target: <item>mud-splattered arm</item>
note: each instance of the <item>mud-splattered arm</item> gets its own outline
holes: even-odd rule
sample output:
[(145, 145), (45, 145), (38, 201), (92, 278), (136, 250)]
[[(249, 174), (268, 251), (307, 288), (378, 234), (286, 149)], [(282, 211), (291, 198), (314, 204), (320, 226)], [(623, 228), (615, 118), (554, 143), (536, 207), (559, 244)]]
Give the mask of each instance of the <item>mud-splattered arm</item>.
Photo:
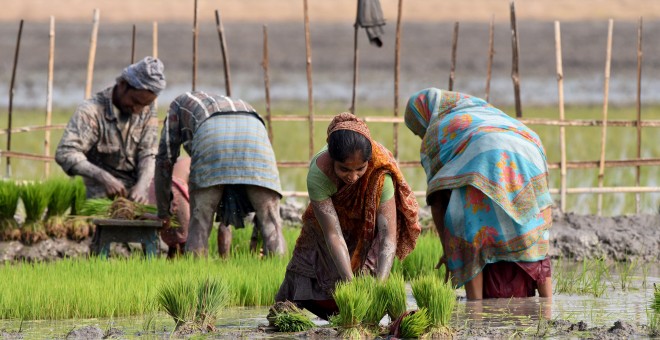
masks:
[(348, 281), (352, 280), (353, 276), (348, 249), (341, 230), (338, 216), (331, 199), (327, 199), (322, 201), (310, 201), (315, 215), (323, 232), (327, 247), (342, 279)]
[(379, 248), (378, 261), (376, 271), (376, 277), (380, 280), (386, 280), (389, 276), (392, 267), (396, 249), (396, 229), (397, 225), (396, 216), (396, 201), (394, 197), (381, 204), (378, 210), (377, 219), (377, 224)]

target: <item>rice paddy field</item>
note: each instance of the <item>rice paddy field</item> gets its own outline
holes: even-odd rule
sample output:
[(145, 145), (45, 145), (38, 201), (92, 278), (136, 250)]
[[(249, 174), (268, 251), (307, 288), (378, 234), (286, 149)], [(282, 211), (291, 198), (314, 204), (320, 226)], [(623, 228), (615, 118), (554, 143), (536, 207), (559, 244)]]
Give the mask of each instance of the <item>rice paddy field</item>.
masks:
[[(190, 336), (180, 332), (181, 324), (163, 304), (162, 292), (167, 286), (175, 293), (185, 294), (176, 286), (211, 281), (227, 291), (223, 304), (209, 323), (213, 327), (200, 333), (207, 338), (242, 337), (266, 338), (294, 336), (299, 333), (272, 333), (267, 327), (269, 310), (282, 279), (300, 226), (290, 225), (284, 230), (290, 252), (282, 258), (262, 258), (248, 251), (251, 227), (234, 231), (232, 256), (228, 259), (218, 258), (215, 234), (210, 238), (208, 259), (185, 257), (173, 261), (162, 258), (145, 259), (138, 255), (128, 258), (67, 258), (53, 262), (3, 264), (0, 269), (0, 333), (4, 337), (45, 338), (113, 336), (123, 338), (165, 338)], [(499, 299), (480, 302), (466, 301), (464, 289), (448, 289), (442, 306), (449, 310), (443, 312), (428, 301), (418, 303), (425, 291), (440, 291), (431, 284), (443, 277), (443, 270), (433, 269), (443, 251), (436, 234), (425, 231), (413, 253), (403, 262), (395, 261), (392, 277), (401, 279), (400, 295), (385, 300), (400, 301), (399, 312), (385, 313), (379, 324), (382, 328), (394, 320), (388, 315), (400, 315), (402, 311), (423, 310), (405, 323), (410, 336), (433, 333), (468, 338), (476, 336), (495, 337), (603, 337), (613, 334), (628, 336), (658, 336), (660, 329), (660, 287), (660, 274), (657, 263), (640, 262), (633, 257), (623, 263), (600, 259), (577, 260), (553, 259), (554, 299)], [(308, 161), (308, 122), (273, 122), (273, 145), (279, 161)], [(324, 321), (305, 311), (302, 315), (314, 325), (311, 331), (336, 337), (374, 336), (384, 329), (360, 319), (379, 319), (378, 315), (350, 315), (349, 319)], [(568, 127), (568, 160), (598, 160), (600, 128)], [(50, 178), (44, 178), (44, 162), (12, 159), (12, 177), (18, 183), (68, 178), (55, 163), (51, 164)], [(635, 159), (635, 128), (609, 128), (608, 133), (607, 159)], [(29, 132), (12, 135), (13, 151), (43, 154), (44, 132)], [(604, 194), (604, 213), (609, 216), (631, 213), (635, 210), (633, 194)], [(418, 160), (419, 140), (404, 127), (399, 126), (399, 158), (403, 161)], [(558, 127), (531, 126), (542, 137), (550, 162), (559, 162)], [(305, 191), (305, 168), (280, 168), (283, 190)], [(633, 186), (635, 175), (633, 168), (613, 168), (606, 171), (605, 186)], [(588, 187), (597, 185), (597, 169), (568, 171), (568, 187)], [(59, 211), (64, 216), (69, 206), (56, 207), (21, 195), (18, 214), (26, 217), (28, 211)], [(642, 150), (644, 158), (660, 158), (660, 136), (651, 129), (644, 129)], [(595, 213), (595, 196), (569, 195), (568, 211), (586, 214)], [(13, 127), (43, 125), (43, 112), (32, 110), (14, 111)], [(391, 124), (369, 123), (376, 140), (393, 149), (393, 130)], [(600, 119), (602, 107), (567, 107), (566, 117), (580, 119)], [(425, 175), (420, 167), (403, 169), (414, 190), (424, 191)], [(642, 168), (641, 185), (657, 186), (660, 175), (658, 166)], [(642, 213), (655, 213), (660, 202), (659, 194), (642, 194)], [(558, 115), (554, 107), (527, 108), (527, 118), (553, 118)], [(611, 107), (609, 119), (631, 119), (633, 107)], [(315, 150), (323, 146), (327, 122), (317, 121), (315, 125)], [(329, 115), (343, 111), (339, 104), (323, 103), (315, 109), (318, 114)], [(58, 109), (53, 116), (53, 124), (66, 124), (73, 109)], [(272, 113), (276, 115), (306, 115), (299, 104), (291, 103), (290, 107)], [(380, 109), (363, 109), (358, 116), (390, 116), (391, 112)], [(660, 107), (645, 108), (645, 118), (660, 119)], [(51, 136), (50, 154), (54, 153), (62, 131), (56, 129)], [(551, 172), (551, 187), (559, 187), (558, 170)], [(364, 296), (353, 291), (342, 301), (351, 306), (350, 294)], [(0, 169), (5, 171), (5, 158), (0, 161)], [(162, 107), (158, 116), (165, 117)], [(2, 139), (0, 149), (6, 147)]]
[[(213, 279), (227, 286), (227, 301), (214, 320), (215, 331), (204, 333), (206, 338), (237, 336), (264, 338), (293, 336), (298, 333), (264, 333), (270, 306), (284, 276), (286, 265), (299, 230), (292, 225), (284, 229), (290, 252), (282, 258), (262, 258), (247, 249), (251, 231), (249, 227), (234, 231), (233, 256), (229, 259), (219, 259), (215, 247), (215, 234), (211, 235), (210, 257), (206, 259), (187, 257), (172, 261), (163, 258), (145, 259), (141, 257), (103, 259), (98, 258), (68, 259), (47, 263), (28, 263), (6, 264), (0, 267), (0, 331), (6, 338), (15, 335), (33, 339), (62, 338), (80, 331), (100, 330), (106, 336), (113, 335), (122, 338), (165, 338), (182, 336), (174, 331), (177, 324), (159, 302), (158, 296), (168, 284)], [(430, 294), (437, 289), (432, 282), (444, 277), (443, 270), (433, 269), (442, 251), (435, 233), (424, 232), (411, 255), (402, 262), (396, 261), (390, 281), (400, 279), (403, 310), (436, 309), (434, 321), (439, 324), (444, 317), (444, 331), (459, 337), (486, 336), (551, 337), (555, 336), (600, 337), (618, 322), (628, 328), (628, 335), (657, 337), (660, 330), (660, 274), (657, 265), (632, 261), (617, 263), (596, 259), (577, 262), (562, 258), (553, 262), (553, 300), (542, 298), (485, 300), (481, 302), (466, 301), (464, 289), (450, 289)], [(313, 329), (340, 330), (332, 336), (346, 336), (339, 320), (323, 321), (304, 311), (305, 316), (315, 324)], [(443, 312), (434, 301), (424, 296), (448, 295), (453, 304), (441, 303), (447, 309)], [(382, 327), (391, 323), (390, 317), (381, 315), (376, 317)], [(345, 303), (357, 297), (345, 292)], [(361, 283), (369, 290), (375, 290), (373, 283)], [(356, 300), (366, 300), (363, 292)], [(368, 334), (360, 327), (362, 338)], [(383, 301), (397, 301), (392, 296)]]
[[(278, 161), (309, 161), (308, 122), (287, 122), (275, 121), (273, 125), (273, 145)], [(599, 161), (601, 127), (567, 127), (567, 161)], [(606, 160), (636, 159), (636, 129), (632, 127), (609, 127), (607, 133)], [(635, 213), (635, 194), (604, 194), (603, 199), (603, 214), (607, 216)], [(12, 151), (44, 154), (44, 131), (12, 134)], [(12, 159), (12, 178), (19, 180), (35, 180), (44, 179), (44, 165), (42, 161)], [(399, 160), (404, 161), (418, 161), (420, 141), (401, 123), (398, 128), (399, 140)], [(549, 162), (560, 161), (559, 128), (547, 126), (531, 126), (540, 136), (545, 146)], [(290, 191), (305, 191), (306, 168), (279, 168), (283, 190)], [(606, 168), (604, 180), (604, 186), (635, 186), (635, 167), (622, 168)], [(595, 187), (598, 182), (598, 168), (568, 170), (567, 187)], [(660, 158), (660, 135), (655, 128), (644, 128), (642, 138), (642, 158)], [(583, 214), (596, 213), (596, 195), (568, 195), (567, 211)], [(44, 125), (45, 113), (35, 110), (16, 110), (11, 124), (15, 127)], [(602, 106), (568, 106), (565, 116), (569, 119), (602, 119)], [(392, 123), (369, 123), (374, 138), (389, 148), (394, 149)], [(421, 167), (404, 168), (404, 175), (415, 191), (425, 191), (426, 179)], [(660, 204), (660, 193), (642, 193), (641, 198), (641, 213), (657, 213)], [(659, 186), (660, 166), (641, 167), (641, 186)], [(557, 107), (528, 107), (525, 111), (525, 118), (543, 118), (556, 119), (558, 115)], [(609, 107), (608, 114), (610, 120), (632, 120), (635, 115), (635, 106)], [(287, 103), (271, 114), (307, 116), (306, 103)], [(315, 113), (321, 115), (333, 115), (345, 110), (340, 104), (329, 102), (321, 102), (315, 108)], [(324, 146), (327, 121), (315, 121), (314, 151)], [(52, 124), (66, 124), (73, 110), (72, 109), (57, 109), (53, 114)], [(364, 108), (356, 113), (360, 116), (392, 116), (390, 109)], [(644, 119), (660, 120), (660, 107), (644, 107)], [(62, 130), (54, 130), (51, 135), (50, 155), (54, 155)], [(558, 188), (560, 183), (559, 170), (550, 170), (551, 188)], [(66, 177), (57, 164), (51, 163), (50, 177)], [(0, 128), (7, 128), (6, 112), (1, 112), (0, 117)], [(166, 105), (160, 104), (159, 117), (164, 118)], [(263, 103), (253, 103), (259, 112), (264, 113)], [(6, 149), (6, 137), (0, 140), (0, 150)], [(5, 171), (6, 158), (1, 158), (0, 171)], [(504, 108), (505, 112), (513, 112), (512, 108)]]

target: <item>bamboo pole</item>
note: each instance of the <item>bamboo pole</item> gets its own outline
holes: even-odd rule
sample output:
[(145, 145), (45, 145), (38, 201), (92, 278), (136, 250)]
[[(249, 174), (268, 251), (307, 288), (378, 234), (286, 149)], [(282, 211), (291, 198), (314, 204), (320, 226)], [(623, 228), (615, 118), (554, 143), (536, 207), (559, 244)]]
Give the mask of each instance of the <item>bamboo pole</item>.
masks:
[[(47, 80), (46, 117), (45, 125), (51, 125), (52, 119), (52, 109), (53, 87), (54, 61), (55, 35), (55, 21), (54, 16), (50, 16), (49, 41), (49, 47), (48, 70)], [(45, 130), (44, 149), (44, 155), (49, 158), (50, 155), (50, 143), (51, 135), (50, 130)], [(45, 177), (48, 178), (50, 170), (50, 163), (48, 160), (44, 165), (44, 169)]]
[(158, 58), (158, 25), (157, 21), (154, 21), (152, 25), (152, 55), (154, 58)]
[(136, 39), (136, 26), (137, 25), (133, 24), (132, 29), (132, 35), (131, 54), (131, 60), (130, 64), (136, 63), (135, 62), (135, 57), (136, 53), (135, 49)]
[[(158, 58), (158, 24), (155, 20), (152, 25), (152, 54), (153, 58)], [(158, 102), (157, 98), (156, 98), (153, 103), (154, 109), (157, 113), (158, 111)]]
[(85, 91), (85, 100), (91, 97), (93, 78), (94, 65), (98, 32), (99, 23), (100, 15), (100, 9), (96, 8), (93, 13), (93, 26), (91, 35), (90, 40), (90, 46), (88, 58), (87, 73)]
[(198, 0), (194, 0), (194, 9), (193, 32), (193, 57), (192, 74), (193, 72), (192, 79), (192, 91), (196, 90), (197, 71), (197, 67), (198, 35)]
[(266, 114), (266, 118), (268, 125), (268, 132), (269, 140), (273, 143), (273, 133), (272, 124), (271, 109), (270, 92), (269, 69), (269, 60), (268, 41), (268, 37), (267, 26), (263, 24), (263, 56), (262, 65), (264, 72), (264, 78)]
[[(559, 117), (560, 121), (564, 121), (565, 117), (563, 79), (563, 62), (561, 44), (561, 34), (559, 21), (555, 21), (555, 36), (556, 58), (556, 65), (558, 89), (559, 105)], [(560, 130), (560, 210), (564, 213), (566, 210), (566, 191), (567, 187), (566, 148), (565, 127), (561, 125)]]
[(451, 58), (450, 74), (449, 79), (448, 90), (453, 92), (453, 88), (455, 77), (456, 60), (457, 48), (459, 28), (459, 22), (455, 22), (454, 26), (452, 43)]
[(358, 37), (358, 33), (359, 29), (358, 20), (360, 0), (356, 1), (357, 5), (356, 12), (356, 17), (354, 25), (354, 47), (353, 70), (353, 81), (352, 96), (351, 105), (349, 111), (355, 115), (356, 109), (356, 95), (358, 79), (358, 66), (359, 60)]
[[(403, 0), (398, 0), (397, 21), (396, 29), (395, 48), (395, 56), (394, 79), (394, 116), (395, 118), (399, 116), (399, 88), (400, 66), (400, 47), (401, 41), (402, 19), (402, 4)], [(394, 150), (393, 154), (394, 158), (398, 160), (399, 141), (398, 136), (398, 131), (399, 123), (395, 122), (393, 125), (393, 138)]]
[(224, 28), (222, 22), (219, 11), (215, 9), (216, 25), (217, 30), (219, 37), (220, 47), (223, 60), (223, 65), (225, 82), (226, 94), (229, 97), (231, 97), (231, 79), (229, 63), (229, 59), (224, 32)]
[[(639, 22), (638, 33), (637, 56), (637, 96), (636, 100), (637, 118), (637, 159), (641, 158), (642, 133), (641, 120), (641, 89), (642, 67), (643, 54), (642, 47), (642, 36), (643, 20), (640, 16)], [(641, 211), (641, 195), (637, 192), (635, 199), (636, 212), (638, 215)], [(640, 186), (641, 170), (640, 166), (636, 166), (636, 173), (635, 186)]]
[(312, 69), (312, 59), (309, 24), (308, 7), (308, 0), (303, 0), (304, 8), (304, 24), (305, 34), (306, 56), (306, 67), (308, 91), (308, 107), (309, 115), (308, 119), (309, 123), (309, 157), (312, 158), (314, 154), (314, 121), (313, 98)]
[[(564, 121), (549, 119), (529, 119), (523, 118), (518, 121), (526, 125), (555, 126), (559, 127), (563, 126), (582, 127), (598, 127), (603, 125), (602, 120), (564, 120)], [(12, 128), (10, 133), (18, 133), (35, 131), (60, 130), (66, 127), (66, 124), (55, 124), (48, 126), (29, 126)], [(404, 123), (404, 117), (380, 116), (366, 116), (361, 118), (366, 122), (373, 123)], [(608, 127), (637, 127), (637, 121), (635, 120), (607, 120)], [(279, 115), (271, 117), (273, 121), (308, 121), (309, 117), (296, 115)], [(660, 120), (642, 120), (640, 124), (643, 128), (660, 128)], [(330, 115), (314, 115), (316, 121), (331, 121), (334, 116)], [(4, 135), (8, 133), (8, 129), (0, 129), (0, 135)]]
[[(11, 132), (12, 126), (13, 104), (13, 98), (15, 90), (15, 84), (16, 72), (19, 54), (22, 33), (24, 21), (25, 20), (21, 19), (18, 32), (13, 65), (12, 70), (12, 74), (9, 91), (8, 121), (8, 127), (7, 142), (6, 146), (8, 151), (11, 151)], [(12, 175), (11, 168), (11, 158), (7, 156), (6, 163), (6, 177), (10, 179)]]
[(515, 1), (511, 0), (510, 5), (510, 14), (512, 37), (512, 71), (511, 76), (513, 81), (515, 102), (516, 116), (518, 118), (522, 117), (522, 111), (520, 95), (520, 86), (519, 63), (519, 45), (517, 27), (516, 17), (515, 12)]
[(494, 15), (492, 15), (490, 24), (489, 29), (489, 49), (487, 67), (487, 73), (485, 93), (485, 98), (486, 102), (490, 102), (490, 86), (492, 71), (492, 66), (495, 52), (494, 49)]
[[(607, 130), (608, 106), (609, 86), (611, 62), (612, 43), (613, 23), (613, 19), (609, 19), (608, 24), (608, 34), (607, 43), (606, 60), (604, 80), (603, 118), (603, 123), (601, 137), (601, 145), (600, 162), (598, 178), (598, 188), (603, 188), (604, 178), (606, 144)], [(602, 215), (602, 194), (599, 193), (597, 197), (597, 215)]]

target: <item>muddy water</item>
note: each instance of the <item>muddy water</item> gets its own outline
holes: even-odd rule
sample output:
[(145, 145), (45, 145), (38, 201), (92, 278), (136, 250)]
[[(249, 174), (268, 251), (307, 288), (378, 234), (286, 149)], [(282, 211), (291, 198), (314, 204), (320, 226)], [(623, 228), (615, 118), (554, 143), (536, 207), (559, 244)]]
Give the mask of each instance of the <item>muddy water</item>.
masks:
[[(583, 295), (562, 293), (554, 295), (552, 300), (537, 297), (525, 299), (495, 299), (480, 301), (466, 301), (464, 289), (457, 290), (458, 302), (452, 322), (456, 330), (480, 329), (493, 336), (515, 332), (534, 335), (542, 319), (564, 320), (574, 323), (584, 323), (587, 328), (606, 326), (610, 327), (617, 321), (623, 321), (635, 325), (647, 325), (647, 312), (653, 296), (653, 284), (660, 284), (660, 266), (655, 265), (648, 268), (645, 275), (640, 268), (632, 279), (630, 288), (623, 292), (620, 287), (620, 278), (614, 273), (602, 282), (606, 285), (604, 296)], [(78, 338), (93, 338), (95, 333), (123, 338), (159, 339), (171, 337), (175, 322), (164, 313), (155, 313), (150, 315), (105, 319), (78, 319), (54, 321), (32, 321), (6, 320), (0, 321), (0, 338), (11, 338), (16, 335), (31, 339), (64, 338), (72, 331), (82, 332)], [(257, 327), (267, 324), (268, 307), (247, 307), (243, 308), (229, 308), (223, 311), (216, 324), (220, 332), (212, 334), (209, 338), (221, 338), (239, 336), (250, 338), (296, 338), (295, 336), (258, 332)], [(417, 309), (416, 303), (408, 285), (407, 290), (407, 298), (409, 309)], [(328, 325), (326, 321), (314, 318), (313, 321), (319, 326)], [(579, 266), (575, 266), (575, 275), (579, 274)], [(381, 323), (388, 324), (387, 316)]]

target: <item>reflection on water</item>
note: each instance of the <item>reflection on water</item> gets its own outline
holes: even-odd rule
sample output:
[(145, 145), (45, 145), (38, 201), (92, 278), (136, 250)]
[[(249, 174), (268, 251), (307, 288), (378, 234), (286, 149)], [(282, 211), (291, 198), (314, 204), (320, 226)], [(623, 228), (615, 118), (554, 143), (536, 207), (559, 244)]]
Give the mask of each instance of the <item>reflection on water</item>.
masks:
[[(646, 276), (646, 285), (642, 285), (642, 276), (633, 277), (632, 288), (622, 291), (617, 285), (618, 276), (610, 276), (605, 283), (608, 287), (604, 295), (598, 298), (588, 295), (555, 294), (551, 300), (537, 297), (521, 299), (494, 299), (479, 301), (466, 301), (464, 289), (457, 290), (459, 300), (452, 321), (455, 328), (480, 327), (505, 329), (528, 330), (538, 328), (540, 319), (561, 319), (573, 322), (584, 321), (589, 327), (613, 325), (615, 321), (621, 320), (636, 324), (647, 324), (647, 310), (653, 297), (653, 283), (660, 284), (660, 277), (657, 272), (659, 268), (652, 268), (649, 274), (654, 276)], [(87, 326), (96, 326), (108, 334), (112, 329), (121, 331), (119, 338), (159, 339), (170, 337), (175, 325), (172, 319), (164, 313), (155, 313), (151, 315), (105, 319), (51, 320), (24, 321), (16, 320), (0, 320), (0, 337), (11, 338), (5, 332), (9, 333), (21, 330), (22, 339), (41, 339), (64, 338), (70, 331)], [(261, 325), (267, 324), (268, 307), (236, 307), (224, 309), (216, 323), (220, 333), (214, 333), (210, 338), (236, 337), (243, 331), (252, 331), (248, 338), (297, 338), (293, 336), (253, 332)], [(417, 309), (409, 284), (407, 290), (407, 301), (410, 309)], [(327, 321), (311, 318), (319, 326), (327, 325)], [(387, 316), (381, 323), (388, 324)]]

